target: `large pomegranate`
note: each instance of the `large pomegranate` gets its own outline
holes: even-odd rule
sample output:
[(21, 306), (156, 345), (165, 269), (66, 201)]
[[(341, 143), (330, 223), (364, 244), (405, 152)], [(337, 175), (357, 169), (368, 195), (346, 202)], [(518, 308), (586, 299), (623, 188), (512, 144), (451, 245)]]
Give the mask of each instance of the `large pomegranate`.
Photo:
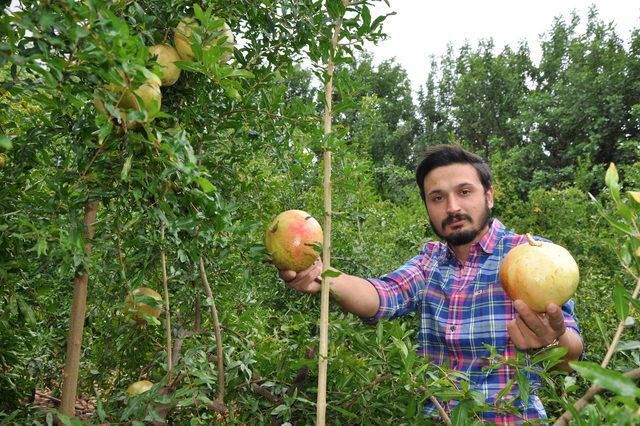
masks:
[(500, 268), (500, 279), (505, 292), (514, 300), (519, 299), (524, 301), (530, 308), (537, 312), (545, 312), (548, 303), (554, 303), (560, 306), (570, 299), (577, 289), (579, 278), (579, 271), (577, 263), (566, 249), (558, 245), (547, 242), (534, 241), (530, 234), (526, 234), (529, 242), (512, 248), (505, 257)]
[(312, 216), (302, 210), (289, 210), (279, 214), (269, 225), (266, 231), (265, 242), (267, 252), (271, 255), (273, 264), (279, 269), (284, 270), (302, 271), (312, 265), (319, 256), (318, 247), (322, 245), (323, 235), (321, 226)]
[[(154, 75), (143, 83), (136, 89), (132, 91), (128, 88), (124, 86), (119, 86), (115, 84), (109, 84), (105, 86), (106, 90), (117, 95), (119, 101), (116, 106), (120, 111), (122, 121), (127, 123), (127, 110), (134, 109), (138, 111), (142, 111), (142, 105), (149, 111), (155, 106), (159, 109), (161, 105), (161, 80), (158, 76)], [(94, 99), (94, 104), (99, 112), (104, 115), (109, 115), (103, 103), (97, 95)], [(139, 102), (137, 96), (142, 100), (142, 104)]]
[(161, 79), (162, 86), (169, 86), (174, 84), (180, 76), (181, 72), (180, 68), (177, 67), (174, 62), (181, 60), (180, 56), (175, 48), (167, 44), (159, 44), (148, 47), (148, 49), (152, 56), (156, 56), (156, 61), (160, 64), (163, 75)]
[[(194, 30), (199, 27), (199, 23), (192, 18), (184, 18), (178, 25), (175, 30), (174, 43), (176, 49), (181, 58), (185, 60), (193, 60), (195, 55), (191, 47), (191, 43), (190, 38)], [(235, 41), (234, 35), (227, 23), (223, 21), (222, 26), (217, 28), (217, 32), (223, 33), (211, 39), (203, 40), (202, 50), (205, 52), (211, 47), (220, 45), (223, 51), (220, 57), (220, 62), (226, 62), (232, 57)]]

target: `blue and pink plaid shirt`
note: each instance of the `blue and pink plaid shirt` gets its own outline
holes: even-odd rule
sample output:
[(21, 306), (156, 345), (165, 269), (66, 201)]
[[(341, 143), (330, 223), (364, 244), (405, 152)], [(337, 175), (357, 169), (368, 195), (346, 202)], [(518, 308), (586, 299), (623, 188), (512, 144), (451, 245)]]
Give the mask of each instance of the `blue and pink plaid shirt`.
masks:
[[(509, 338), (506, 324), (515, 317), (515, 311), (512, 301), (500, 286), (499, 267), (504, 255), (513, 247), (527, 242), (526, 236), (515, 234), (506, 230), (500, 221), (493, 219), (488, 232), (471, 248), (466, 262), (461, 264), (446, 244), (437, 242), (427, 242), (419, 254), (397, 270), (378, 279), (369, 279), (379, 293), (380, 307), (373, 319), (394, 318), (416, 311), (420, 316), (420, 328), (418, 336), (418, 354), (427, 357), (430, 361), (467, 374), (473, 388), (484, 393), (489, 404), (494, 402), (498, 393), (502, 390), (515, 373), (511, 367), (503, 366), (493, 370), (482, 369), (490, 365), (490, 353), (484, 344), (492, 346), (505, 357), (514, 358), (517, 350)], [(515, 405), (521, 412), (521, 416), (491, 412), (481, 413), (483, 421), (499, 424), (519, 424), (529, 420), (546, 419), (546, 413), (540, 400), (533, 392), (526, 405), (518, 398)], [(566, 327), (579, 331), (573, 308), (573, 300), (562, 306)], [(425, 415), (435, 414), (435, 407), (429, 404), (425, 408)], [(519, 393), (515, 384), (506, 398), (511, 398)], [(531, 375), (532, 387), (536, 387), (537, 375)], [(453, 401), (448, 408), (452, 409)]]

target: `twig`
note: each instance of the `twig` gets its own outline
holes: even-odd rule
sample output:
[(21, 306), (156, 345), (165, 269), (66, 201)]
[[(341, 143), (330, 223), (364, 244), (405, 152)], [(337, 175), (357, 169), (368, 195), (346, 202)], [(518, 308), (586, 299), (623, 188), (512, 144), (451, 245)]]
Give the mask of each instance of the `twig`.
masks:
[(211, 302), (210, 308), (213, 322), (216, 340), (218, 375), (218, 394), (217, 398), (219, 402), (223, 403), (225, 394), (224, 355), (222, 345), (221, 331), (214, 299), (206, 274), (203, 257), (200, 257), (199, 262), (199, 273), (208, 298)]
[(59, 399), (36, 390), (35, 395), (47, 399), (59, 405), (61, 401)]
[(436, 408), (440, 415), (444, 423), (448, 426), (452, 426), (452, 424), (451, 420), (446, 412), (435, 396), (430, 396), (429, 398)]
[[(625, 320), (623, 319), (619, 324), (613, 339), (603, 360), (601, 364), (602, 367), (606, 367), (611, 359), (620, 340), (623, 331), (625, 326)], [(637, 299), (638, 295), (640, 292), (640, 279), (638, 279), (632, 297), (633, 299)]]
[(260, 385), (255, 383), (251, 383), (251, 390), (258, 394), (262, 396), (270, 402), (275, 405), (281, 403), (282, 400), (278, 398), (274, 395), (268, 390)]
[(165, 225), (162, 224), (160, 233), (161, 235), (161, 247), (160, 251), (162, 275), (163, 279), (163, 286), (165, 310), (166, 328), (166, 337), (167, 359), (167, 372), (170, 377), (173, 367), (172, 346), (171, 323), (170, 306), (169, 301), (168, 280), (166, 262), (166, 258), (164, 246), (165, 240)]
[(196, 294), (194, 305), (195, 316), (194, 323), (194, 331), (200, 331), (201, 325), (202, 311), (200, 299), (195, 291), (195, 279), (193, 283), (194, 287), (194, 294)]
[[(309, 376), (309, 366), (303, 366), (299, 368), (299, 369), (292, 383), (287, 392), (287, 396), (291, 397), (296, 391), (296, 390), (300, 389)], [(304, 359), (310, 360), (314, 358), (316, 354), (316, 347), (312, 345), (307, 348), (305, 352)]]
[[(574, 407), (577, 412), (579, 412), (593, 400), (596, 395), (603, 393), (607, 389), (593, 385), (587, 390), (587, 391), (579, 400), (575, 402)], [(554, 426), (566, 425), (572, 420), (573, 416), (570, 411), (567, 410), (558, 418), (554, 424)], [(640, 379), (640, 367), (622, 374), (626, 377), (632, 380)]]
[(357, 398), (369, 390), (373, 388), (389, 377), (389, 373), (383, 373), (375, 379), (368, 385), (361, 389), (348, 399), (339, 403), (339, 405), (343, 406), (348, 406), (355, 402)]
[[(625, 327), (625, 322), (623, 319), (619, 324), (612, 341), (609, 346), (608, 350), (601, 364), (601, 367), (605, 368), (611, 360), (621, 338), (622, 333)], [(595, 394), (591, 395), (591, 393), (598, 389), (594, 384), (587, 391), (584, 396), (579, 399), (574, 405), (574, 407), (578, 412), (588, 404)], [(554, 424), (554, 426), (566, 425), (574, 417), (568, 409), (562, 414)], [(639, 278), (631, 298), (637, 299), (640, 292), (640, 278)], [(632, 370), (633, 372), (638, 370)], [(587, 402), (580, 402), (585, 401)]]

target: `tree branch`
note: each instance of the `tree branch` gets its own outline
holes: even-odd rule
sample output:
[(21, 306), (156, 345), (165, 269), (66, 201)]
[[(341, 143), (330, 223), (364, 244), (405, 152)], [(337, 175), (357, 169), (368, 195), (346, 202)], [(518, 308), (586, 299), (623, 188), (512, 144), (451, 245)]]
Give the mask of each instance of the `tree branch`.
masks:
[[(606, 391), (606, 389), (595, 385), (592, 385), (587, 391), (579, 400), (575, 402), (574, 407), (577, 412), (579, 412), (593, 400), (595, 396)], [(567, 409), (556, 421), (552, 426), (561, 426), (568, 425), (569, 421), (574, 417)], [(624, 376), (632, 380), (636, 380), (640, 379), (640, 367), (624, 373)]]
[(210, 308), (216, 339), (218, 375), (218, 394), (217, 398), (220, 403), (224, 403), (225, 389), (224, 355), (222, 345), (221, 330), (216, 307), (212, 292), (207, 277), (203, 257), (200, 257), (199, 262), (199, 273), (208, 298), (211, 302)]

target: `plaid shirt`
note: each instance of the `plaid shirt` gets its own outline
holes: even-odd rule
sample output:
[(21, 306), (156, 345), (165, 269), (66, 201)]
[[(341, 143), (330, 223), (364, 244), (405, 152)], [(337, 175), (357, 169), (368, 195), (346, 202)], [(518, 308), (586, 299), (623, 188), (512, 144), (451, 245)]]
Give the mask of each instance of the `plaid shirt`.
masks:
[[(490, 371), (481, 370), (490, 364), (488, 358), (491, 354), (482, 344), (492, 345), (504, 357), (514, 358), (517, 350), (508, 336), (507, 323), (515, 317), (515, 310), (512, 302), (501, 286), (499, 278), (499, 269), (503, 256), (513, 247), (527, 242), (526, 236), (506, 231), (500, 221), (493, 219), (488, 231), (477, 244), (472, 245), (466, 262), (461, 264), (447, 245), (439, 242), (427, 242), (419, 254), (397, 270), (378, 279), (369, 279), (379, 293), (380, 307), (373, 319), (395, 318), (417, 310), (420, 314), (419, 346), (418, 354), (437, 364), (463, 372), (469, 376), (472, 387), (484, 393), (489, 404), (494, 402), (497, 395), (516, 372), (506, 365)], [(483, 421), (499, 424), (519, 424), (527, 420), (546, 419), (546, 414), (540, 399), (532, 392), (526, 407), (519, 398), (515, 405), (521, 411), (522, 416), (500, 414), (493, 412), (481, 413)], [(579, 332), (573, 309), (573, 301), (569, 301), (562, 308), (567, 327)], [(425, 407), (425, 415), (435, 414), (435, 407), (429, 402)], [(536, 388), (539, 381), (538, 375), (531, 375), (532, 389)], [(515, 384), (507, 398), (519, 394)], [(455, 402), (451, 402), (448, 408), (452, 408)]]

